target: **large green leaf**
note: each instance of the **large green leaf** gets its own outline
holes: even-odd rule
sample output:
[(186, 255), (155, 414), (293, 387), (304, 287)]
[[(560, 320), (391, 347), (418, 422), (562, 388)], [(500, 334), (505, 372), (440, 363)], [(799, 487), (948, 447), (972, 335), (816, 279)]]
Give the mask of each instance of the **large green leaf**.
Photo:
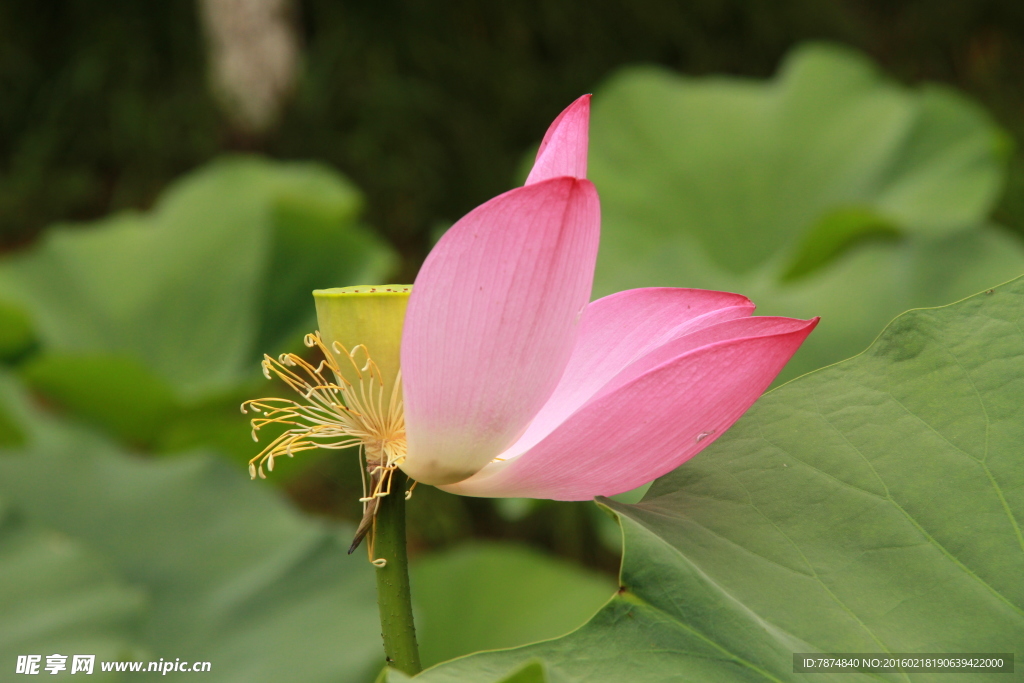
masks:
[[(328, 168), (308, 163), (281, 164), (255, 158), (236, 158), (219, 161), (172, 185), (148, 214), (122, 214), (89, 226), (57, 227), (31, 250), (0, 262), (0, 295), (29, 310), (44, 352), (26, 369), (25, 378), (57, 404), (133, 444), (151, 446), (161, 440), (167, 422), (193, 403), (207, 401), (258, 377), (260, 355), (276, 352), (316, 326), (310, 291), (315, 288), (379, 281), (391, 266), (391, 251), (356, 222), (361, 202), (358, 192)], [(239, 440), (247, 438), (245, 428), (238, 429)]]
[(1024, 272), (1024, 248), (1016, 237), (984, 224), (1002, 188), (1008, 139), (983, 112), (963, 97), (933, 85), (910, 91), (883, 78), (863, 57), (842, 48), (814, 45), (793, 52), (773, 82), (724, 78), (690, 79), (653, 68), (626, 69), (598, 91), (594, 103), (589, 174), (602, 194), (603, 232), (595, 288), (598, 295), (641, 286), (680, 286), (737, 291), (753, 299), (763, 314), (822, 317), (822, 323), (784, 373), (784, 379), (849, 356), (865, 347), (887, 321), (906, 308), (944, 304)]
[[(113, 574), (100, 557), (66, 535), (28, 523), (9, 506), (0, 501), (0, 659), (6, 672), (11, 672), (19, 655), (41, 656), (40, 671), (46, 666), (46, 655), (61, 654), (67, 657), (67, 670), (71, 670), (71, 655), (94, 655), (100, 660), (126, 659), (133, 654), (132, 626), (143, 610), (145, 595)], [(102, 674), (96, 665), (97, 680), (113, 680), (113, 674)]]
[[(791, 672), (795, 652), (1019, 653), (1024, 635), (1024, 277), (944, 308), (909, 311), (895, 320), (864, 354), (808, 375), (766, 394), (738, 423), (703, 453), (655, 483), (641, 504), (604, 503), (618, 515), (625, 535), (621, 594), (583, 628), (565, 638), (505, 652), (476, 655), (441, 666), (423, 676), (423, 681), (492, 681), (534, 657), (546, 662), (553, 680), (588, 681), (802, 681), (809, 675)], [(950, 674), (873, 674), (876, 680), (945, 681)], [(1005, 674), (972, 673), (971, 680), (1005, 681)], [(842, 673), (834, 680), (855, 681), (871, 676)]]
[[(43, 416), (23, 401), (12, 400), (14, 411), (29, 431), (28, 446), (0, 453), (0, 493), (30, 520), (94, 551), (125, 581), (147, 592), (150, 600), (131, 635), (142, 660), (172, 659), (213, 662), (211, 681), (365, 681), (376, 669), (382, 656), (372, 571), (365, 558), (345, 554), (352, 529), (329, 526), (304, 518), (288, 507), (267, 485), (250, 482), (246, 473), (203, 453), (160, 461), (133, 458), (93, 433)], [(26, 595), (26, 600), (43, 610), (60, 595), (54, 591)], [(0, 613), (0, 631), (18, 629), (2, 620), (8, 613)], [(8, 556), (0, 557), (0, 574), (10, 570)], [(99, 619), (105, 606), (99, 603), (93, 618)], [(5, 385), (7, 398), (15, 393)]]
[(514, 546), (491, 544), (461, 547), (453, 551), (426, 556), (412, 566), (413, 595), (417, 609), (419, 641), (423, 665), (427, 666), (477, 651), (515, 646), (560, 636), (585, 623), (614, 593), (615, 585), (610, 579), (546, 557), (538, 552)]

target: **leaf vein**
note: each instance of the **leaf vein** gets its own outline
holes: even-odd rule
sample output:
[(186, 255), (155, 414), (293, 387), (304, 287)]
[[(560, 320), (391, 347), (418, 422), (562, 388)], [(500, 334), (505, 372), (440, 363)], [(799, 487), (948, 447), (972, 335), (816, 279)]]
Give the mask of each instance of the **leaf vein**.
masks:
[[(888, 500), (905, 518), (910, 524), (936, 548), (966, 574), (980, 584), (1007, 606), (1020, 615), (1024, 617), (1024, 610), (1017, 606), (968, 567), (935, 538), (905, 509), (894, 499), (887, 485), (870, 460), (856, 445), (852, 443), (845, 433), (832, 423), (824, 413), (819, 411), (822, 417), (832, 428), (864, 461), (884, 488)], [(891, 399), (905, 410), (931, 429), (935, 431), (928, 423), (912, 412), (895, 397), (891, 391), (886, 391)], [(974, 461), (978, 463), (978, 459), (967, 454)], [(962, 452), (967, 453), (962, 449), (957, 449)]]

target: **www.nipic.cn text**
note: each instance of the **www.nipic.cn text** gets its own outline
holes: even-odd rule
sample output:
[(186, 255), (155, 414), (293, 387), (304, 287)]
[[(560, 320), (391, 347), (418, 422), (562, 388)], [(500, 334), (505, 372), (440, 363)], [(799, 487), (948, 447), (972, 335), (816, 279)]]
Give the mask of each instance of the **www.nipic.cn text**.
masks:
[[(15, 670), (16, 674), (36, 675), (41, 673), (56, 674), (65, 672), (71, 674), (93, 674), (96, 669), (96, 655), (70, 655), (53, 654), (49, 655), (18, 655)], [(178, 658), (174, 660), (163, 660), (146, 662), (134, 661), (99, 661), (98, 670), (104, 672), (150, 672), (165, 675), (171, 672), (210, 672), (211, 662), (196, 662), (182, 661)]]

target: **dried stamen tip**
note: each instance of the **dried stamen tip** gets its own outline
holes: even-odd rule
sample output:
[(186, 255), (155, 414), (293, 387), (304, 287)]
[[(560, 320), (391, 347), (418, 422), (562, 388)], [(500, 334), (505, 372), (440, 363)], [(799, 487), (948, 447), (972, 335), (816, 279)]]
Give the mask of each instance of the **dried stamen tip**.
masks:
[(364, 506), (364, 512), (363, 517), (356, 531), (352, 542), (348, 550), (348, 554), (352, 554), (358, 547), (361, 543), (363, 539), (372, 528), (375, 520), (379, 499), (370, 499), (373, 501), (371, 505)]

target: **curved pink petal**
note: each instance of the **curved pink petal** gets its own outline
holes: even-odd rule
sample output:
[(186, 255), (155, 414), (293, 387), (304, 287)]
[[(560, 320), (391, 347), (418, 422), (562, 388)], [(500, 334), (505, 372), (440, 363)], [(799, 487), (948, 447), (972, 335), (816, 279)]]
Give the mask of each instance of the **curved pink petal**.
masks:
[[(756, 401), (818, 322), (790, 320), (778, 326), (779, 319), (768, 319), (767, 328), (773, 332), (706, 344), (634, 376), (613, 390), (600, 393), (530, 450), (508, 461), (492, 463), (472, 478), (443, 489), (465, 496), (517, 496), (571, 500), (580, 500), (627, 491), (668, 472), (713, 442)], [(738, 327), (760, 318), (721, 323)], [(695, 334), (715, 336), (710, 327)]]
[(536, 443), (573, 413), (627, 366), (671, 340), (726, 320), (750, 316), (755, 307), (747, 298), (737, 294), (705, 290), (674, 288), (644, 288), (618, 292), (588, 304), (581, 322), (578, 339), (565, 371), (555, 390), (531, 423), (519, 442)]
[(665, 363), (692, 351), (720, 342), (785, 334), (804, 327), (810, 323), (812, 330), (817, 321), (806, 321), (783, 317), (762, 316), (729, 320), (697, 329), (688, 334), (679, 336), (639, 358), (625, 368), (596, 392), (592, 399), (617, 391), (635, 379)]
[(401, 348), (408, 454), (402, 468), (413, 478), (429, 484), (447, 484), (469, 477), (515, 441), (552, 393), (575, 345), (580, 317), (589, 299), (599, 237), (599, 208), (596, 190), (588, 180), (560, 177), (512, 190), (475, 209), (453, 226), (430, 253), (414, 283), (406, 315)]
[(553, 121), (542, 140), (532, 169), (524, 184), (528, 185), (554, 177), (567, 176), (585, 179), (587, 170), (588, 137), (590, 106), (590, 95), (584, 95), (571, 104)]

